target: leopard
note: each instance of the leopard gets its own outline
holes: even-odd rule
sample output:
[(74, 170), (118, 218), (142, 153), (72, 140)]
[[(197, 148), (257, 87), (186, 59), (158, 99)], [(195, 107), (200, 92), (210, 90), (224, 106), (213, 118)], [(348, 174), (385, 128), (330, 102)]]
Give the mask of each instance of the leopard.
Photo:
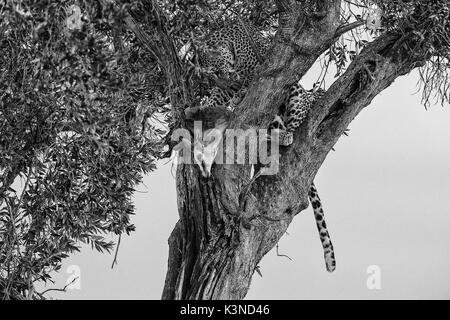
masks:
[(205, 48), (200, 52), (199, 61), (202, 68), (207, 70), (219, 79), (227, 81), (234, 84), (225, 88), (216, 86), (211, 89), (201, 102), (202, 108), (215, 107), (221, 105), (226, 105), (232, 110), (243, 98), (249, 85), (253, 79), (256, 69), (260, 66), (270, 47), (271, 37), (264, 37), (252, 24), (244, 24), (240, 19), (214, 31), (209, 34), (205, 41)]
[[(241, 101), (249, 84), (252, 80), (258, 67), (262, 64), (263, 60), (267, 53), (270, 46), (269, 42), (253, 27), (240, 22), (228, 25), (212, 33), (207, 40), (208, 50), (202, 55), (200, 60), (204, 68), (210, 68), (217, 77), (238, 81), (241, 86), (224, 89), (217, 87), (212, 88), (209, 95), (202, 102), (202, 108), (210, 108), (226, 106), (231, 109)], [(280, 134), (279, 145), (288, 148), (293, 142), (294, 133), (304, 122), (308, 115), (309, 111), (323, 96), (325, 91), (319, 88), (314, 88), (310, 90), (305, 90), (299, 81), (291, 86), (286, 106), (281, 106), (280, 110), (285, 110), (275, 116), (268, 128), (269, 132), (274, 129), (278, 129)], [(336, 265), (334, 250), (325, 220), (323, 206), (313, 181), (307, 194), (313, 210), (315, 219), (324, 253), (325, 263), (327, 271), (334, 272)]]
[(304, 89), (299, 80), (298, 82), (291, 86), (287, 102), (282, 104), (279, 109), (281, 111), (273, 119), (269, 126), (269, 132), (274, 129), (279, 129), (279, 146), (290, 146), (293, 142), (294, 133), (302, 124), (306, 119), (310, 110), (324, 95), (325, 91), (316, 84), (311, 90)]

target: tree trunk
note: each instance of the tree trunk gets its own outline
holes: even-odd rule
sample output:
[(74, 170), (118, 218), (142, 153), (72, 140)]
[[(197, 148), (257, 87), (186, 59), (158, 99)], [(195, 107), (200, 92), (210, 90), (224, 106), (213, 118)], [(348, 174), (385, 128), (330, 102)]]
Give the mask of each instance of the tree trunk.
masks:
[[(398, 37), (388, 36), (376, 41), (362, 53), (343, 77), (329, 88), (319, 107), (312, 109), (308, 122), (297, 131), (293, 146), (280, 150), (280, 171), (274, 176), (261, 176), (250, 185), (249, 166), (237, 165), (214, 165), (211, 177), (205, 180), (194, 165), (181, 165), (177, 173), (177, 184), (178, 204), (180, 219), (170, 237), (169, 267), (162, 299), (243, 299), (247, 293), (255, 268), (266, 253), (273, 248), (285, 232), (295, 215), (308, 207), (307, 192), (313, 179), (328, 153), (349, 124), (363, 108), (367, 106), (377, 94), (386, 88), (399, 76), (407, 73), (419, 64), (413, 59), (398, 60), (398, 52), (389, 52), (387, 48), (394, 48)], [(259, 88), (247, 94), (253, 98), (263, 89)], [(259, 83), (265, 83), (263, 78)]]
[(203, 178), (195, 167), (186, 165), (179, 169), (177, 176), (177, 190), (180, 219), (170, 237), (169, 242), (170, 249), (169, 260), (169, 267), (162, 299), (243, 299), (247, 293), (254, 270), (262, 258), (278, 241), (285, 232), (293, 217), (293, 211), (288, 210), (283, 218), (278, 221), (276, 217), (265, 219), (256, 208), (240, 207), (239, 200), (242, 196), (240, 191), (248, 182), (248, 178), (239, 178), (239, 173), (243, 172), (242, 168), (236, 168), (235, 175), (230, 176), (230, 168), (227, 170), (215, 165), (213, 177), (207, 179)]
[[(383, 90), (389, 86), (398, 77), (423, 64), (426, 57), (405, 51), (405, 38), (398, 34), (388, 32), (371, 43), (358, 55), (345, 72), (327, 91), (325, 95), (311, 111), (306, 123), (296, 132), (293, 146), (280, 149), (279, 171), (276, 175), (259, 177), (250, 185), (250, 169), (248, 165), (214, 165), (211, 177), (205, 180), (194, 165), (180, 165), (177, 171), (177, 199), (180, 219), (169, 239), (169, 262), (162, 299), (243, 299), (248, 291), (253, 273), (263, 256), (272, 249), (283, 235), (294, 217), (308, 206), (307, 196), (310, 185), (327, 155), (353, 119)], [(280, 27), (275, 39), (272, 52), (251, 85), (244, 99), (235, 111), (235, 115), (230, 124), (230, 128), (267, 128), (290, 86), (304, 75), (316, 60), (336, 38), (338, 33), (340, 1), (322, 1), (324, 15), (305, 17), (294, 0), (278, 0), (280, 11)]]

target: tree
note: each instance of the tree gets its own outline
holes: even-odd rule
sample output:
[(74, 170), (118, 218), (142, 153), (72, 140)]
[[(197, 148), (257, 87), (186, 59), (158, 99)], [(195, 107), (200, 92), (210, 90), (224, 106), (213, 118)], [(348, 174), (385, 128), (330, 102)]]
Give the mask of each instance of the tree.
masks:
[[(59, 270), (62, 259), (79, 249), (79, 243), (87, 243), (97, 250), (110, 251), (114, 244), (104, 238), (106, 233), (117, 235), (135, 230), (129, 221), (134, 209), (131, 199), (134, 188), (144, 174), (154, 169), (154, 159), (158, 152), (159, 129), (144, 128), (139, 121), (157, 109), (158, 99), (157, 78), (161, 76), (154, 68), (153, 60), (144, 56), (139, 48), (130, 46), (115, 50), (111, 45), (117, 18), (111, 5), (82, 3), (71, 8), (68, 1), (64, 10), (56, 3), (45, 1), (2, 1), (0, 29), (0, 97), (0, 294), (4, 299), (43, 298), (43, 294), (35, 291), (35, 283), (51, 281), (51, 272)], [(17, 182), (23, 177), (23, 187)]]
[[(169, 239), (169, 262), (162, 299), (242, 299), (248, 290), (252, 276), (260, 260), (281, 239), (294, 216), (308, 206), (307, 194), (310, 184), (325, 158), (353, 119), (381, 92), (397, 78), (419, 67), (422, 77), (424, 104), (429, 105), (434, 97), (446, 104), (449, 100), (448, 72), (450, 44), (449, 3), (445, 1), (327, 1), (321, 0), (225, 1), (96, 1), (95, 5), (81, 1), (65, 1), (66, 11), (46, 1), (1, 1), (0, 120), (0, 169), (2, 180), (0, 188), (0, 292), (7, 298), (45, 298), (34, 290), (34, 282), (51, 280), (50, 273), (60, 267), (61, 260), (78, 248), (78, 242), (92, 243), (99, 250), (112, 250), (102, 233), (120, 234), (134, 230), (128, 221), (133, 209), (130, 197), (141, 176), (154, 169), (154, 160), (168, 156), (173, 147), (170, 137), (175, 129), (189, 127), (184, 110), (199, 105), (199, 99), (209, 87), (227, 85), (199, 65), (197, 57), (204, 47), (204, 35), (231, 21), (249, 21), (272, 39), (270, 52), (257, 72), (244, 97), (229, 118), (229, 128), (267, 128), (292, 84), (302, 78), (319, 58), (325, 61), (324, 75), (334, 63), (337, 70), (336, 78), (295, 138), (292, 147), (280, 149), (279, 174), (250, 179), (251, 165), (214, 165), (210, 179), (205, 179), (195, 165), (180, 164), (176, 171), (179, 219)], [(20, 193), (12, 185), (21, 176), (26, 182)], [(162, 119), (170, 131), (165, 133), (156, 122)]]

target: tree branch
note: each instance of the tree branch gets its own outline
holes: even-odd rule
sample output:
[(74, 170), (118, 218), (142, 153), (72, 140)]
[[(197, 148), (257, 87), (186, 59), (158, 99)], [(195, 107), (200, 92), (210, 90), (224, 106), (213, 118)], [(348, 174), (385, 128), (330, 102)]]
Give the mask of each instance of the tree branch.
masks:
[[(153, 56), (164, 71), (166, 77), (168, 90), (174, 114), (174, 117), (177, 121), (183, 118), (183, 107), (191, 102), (191, 91), (185, 79), (185, 72), (177, 52), (175, 44), (166, 27), (167, 23), (167, 19), (159, 6), (155, 0), (146, 0), (145, 3), (150, 9), (144, 17), (135, 15), (131, 12), (126, 12), (124, 20), (126, 26), (132, 31), (147, 50)], [(145, 30), (141, 28), (140, 24), (147, 23)]]
[(335, 34), (334, 36), (335, 38), (339, 38), (342, 35), (354, 29), (366, 24), (366, 21), (360, 20), (362, 21), (357, 21), (347, 24), (341, 26), (337, 29)]
[(116, 248), (115, 254), (114, 257), (111, 267), (112, 270), (117, 263), (118, 251), (119, 251), (121, 239), (121, 235), (119, 235), (118, 242)]
[(370, 104), (374, 97), (393, 83), (395, 79), (406, 74), (425, 63), (425, 56), (421, 58), (413, 52), (408, 52), (402, 49), (403, 37), (394, 33), (386, 33), (368, 45), (352, 63), (342, 77), (337, 80), (328, 90), (318, 107), (312, 112), (310, 126), (311, 134), (317, 133), (317, 137), (322, 142), (324, 150), (331, 149), (357, 114)]
[(78, 280), (79, 277), (75, 277), (71, 282), (67, 284), (62, 288), (52, 288), (48, 289), (38, 294), (41, 296), (43, 296), (45, 293), (53, 291), (66, 292), (67, 288), (77, 280)]
[(408, 55), (401, 51), (401, 36), (393, 33), (389, 33), (380, 37), (372, 43), (368, 45), (352, 63), (344, 74), (332, 85), (323, 98), (310, 113), (309, 122), (296, 133), (294, 144), (286, 150), (281, 150), (280, 173), (275, 177), (265, 177), (257, 180), (252, 190), (254, 206), (261, 208), (269, 206), (278, 212), (276, 216), (282, 216), (287, 209), (294, 208), (294, 212), (298, 212), (306, 205), (302, 202), (306, 201), (305, 186), (309, 186), (325, 158), (350, 123), (363, 108), (370, 104), (373, 98), (390, 85), (396, 78), (409, 72), (420, 65), (421, 61), (412, 53)]
[[(350, 65), (346, 72), (332, 85), (325, 95), (311, 111), (307, 122), (296, 131), (294, 143), (291, 147), (280, 149), (279, 172), (275, 175), (258, 177), (247, 190), (250, 165), (214, 165), (211, 178), (203, 179), (196, 168), (191, 165), (182, 165), (177, 172), (177, 191), (180, 219), (170, 239), (169, 265), (163, 297), (170, 299), (241, 299), (245, 296), (255, 269), (264, 255), (276, 245), (285, 232), (295, 215), (308, 206), (308, 191), (316, 174), (330, 150), (355, 116), (398, 77), (405, 74), (422, 63), (424, 56), (404, 49), (405, 36), (400, 33), (389, 32), (370, 43)], [(308, 71), (322, 53), (336, 40), (336, 36), (351, 26), (342, 27), (340, 19), (340, 1), (299, 1), (277, 0), (280, 16), (279, 27), (271, 52), (248, 90), (246, 97), (236, 109), (230, 127), (244, 129), (250, 127), (267, 128), (290, 87)], [(301, 7), (307, 3), (316, 3), (320, 10), (327, 9), (325, 14), (307, 14)], [(248, 223), (265, 218), (269, 223)], [(241, 206), (240, 195), (244, 196), (245, 203)]]
[[(290, 213), (291, 218), (280, 222), (280, 226), (277, 230), (277, 235), (281, 237), (284, 231), (283, 226), (287, 227), (294, 216), (307, 207), (307, 191), (318, 170), (330, 151), (349, 124), (363, 108), (370, 104), (373, 98), (390, 85), (396, 78), (409, 72), (423, 63), (416, 53), (402, 50), (404, 38), (399, 34), (391, 32), (381, 36), (366, 47), (350, 65), (347, 71), (333, 84), (325, 95), (312, 111), (306, 125), (301, 127), (296, 134), (294, 144), (290, 147), (280, 149), (280, 170), (276, 176), (261, 176), (252, 186), (243, 217), (249, 219), (254, 212), (273, 217), (287, 217)], [(269, 113), (277, 106), (272, 89), (282, 87), (281, 83), (289, 84), (288, 79), (295, 74), (293, 65), (304, 70), (312, 63), (313, 58), (294, 63), (295, 56), (291, 59), (275, 54), (280, 60), (270, 60), (271, 64), (282, 62), (287, 67), (275, 76), (263, 73), (257, 84), (246, 97), (247, 109), (242, 111), (249, 123), (259, 125), (265, 121), (262, 113)], [(271, 249), (278, 238), (269, 232), (260, 240), (263, 244), (259, 252), (263, 254)], [(219, 174), (235, 179), (233, 173), (227, 172)], [(260, 116), (252, 119), (247, 111)], [(265, 90), (258, 91), (261, 84), (265, 84)], [(318, 39), (326, 42), (327, 40), (319, 37)], [(320, 50), (316, 50), (314, 54), (319, 54)], [(263, 93), (271, 91), (270, 95)], [(254, 103), (258, 103), (256, 110)], [(262, 94), (263, 100), (259, 99)]]
[(271, 52), (265, 62), (260, 69), (259, 75), (249, 87), (249, 92), (258, 92), (254, 95), (247, 95), (236, 110), (236, 127), (255, 126), (267, 127), (292, 84), (301, 79), (312, 66), (320, 55), (335, 41), (335, 34), (340, 24), (340, 0), (327, 1), (319, 1), (326, 11), (325, 15), (318, 18), (306, 14), (303, 2), (280, 0), (277, 3), (280, 11), (279, 28), (275, 37)]
[(145, 48), (157, 61), (159, 65), (163, 67), (165, 66), (164, 55), (159, 46), (155, 45), (154, 40), (149, 37), (139, 26), (136, 21), (132, 16), (128, 14), (124, 19), (126, 25), (136, 36)]

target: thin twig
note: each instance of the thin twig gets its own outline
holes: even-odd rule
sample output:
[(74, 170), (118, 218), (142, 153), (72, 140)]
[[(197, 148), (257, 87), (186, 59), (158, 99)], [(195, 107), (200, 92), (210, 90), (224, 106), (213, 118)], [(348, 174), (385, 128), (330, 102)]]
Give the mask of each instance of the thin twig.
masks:
[(75, 277), (72, 281), (67, 284), (61, 289), (55, 288), (51, 288), (46, 290), (41, 293), (38, 294), (41, 295), (41, 296), (48, 292), (53, 291), (67, 292), (66, 291), (67, 287), (74, 283), (79, 277)]
[(117, 264), (117, 260), (118, 252), (121, 240), (121, 235), (119, 235), (119, 237), (115, 253), (114, 259), (112, 263), (111, 268), (112, 269), (115, 267), (113, 266)]
[(276, 253), (278, 257), (283, 257), (287, 258), (291, 261), (294, 261), (288, 256), (283, 254), (279, 254), (279, 245), (277, 242), (276, 249)]
[(343, 34), (354, 29), (363, 25), (367, 23), (365, 22), (367, 21), (361, 20), (346, 24), (339, 27), (338, 28), (335, 33), (334, 38), (340, 37)]

